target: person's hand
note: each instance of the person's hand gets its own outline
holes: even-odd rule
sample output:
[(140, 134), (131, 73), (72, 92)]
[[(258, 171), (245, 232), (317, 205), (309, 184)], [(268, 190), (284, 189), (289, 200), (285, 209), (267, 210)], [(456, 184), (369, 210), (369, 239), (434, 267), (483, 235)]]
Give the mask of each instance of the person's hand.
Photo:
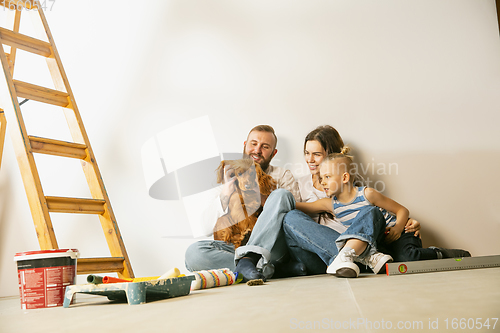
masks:
[(230, 197), (231, 197), (232, 193), (236, 191), (235, 183), (236, 179), (234, 171), (230, 166), (225, 166), (224, 169), (224, 181), (220, 195), (220, 198), (223, 209), (226, 209), (228, 205)]
[(409, 218), (405, 226), (405, 233), (414, 232), (415, 237), (420, 237), (420, 230), (421, 226), (420, 223), (416, 220), (412, 218)]
[(385, 235), (385, 240), (388, 244), (393, 242), (400, 238), (402, 231), (403, 228), (401, 228), (396, 225), (397, 226), (390, 227), (386, 227)]

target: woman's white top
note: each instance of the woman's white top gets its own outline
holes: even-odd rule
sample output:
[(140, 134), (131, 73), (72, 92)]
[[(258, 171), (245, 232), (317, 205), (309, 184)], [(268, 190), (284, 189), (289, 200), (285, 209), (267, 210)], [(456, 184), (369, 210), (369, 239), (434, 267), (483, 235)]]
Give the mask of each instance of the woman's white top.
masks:
[[(312, 174), (310, 174), (305, 176), (298, 178), (298, 184), (301, 198), (301, 202), (313, 202), (323, 198), (327, 198), (326, 192), (316, 189), (313, 185)], [(347, 228), (343, 225), (335, 220), (330, 216), (325, 213), (311, 215), (311, 218), (318, 223), (324, 225), (333, 229), (342, 234)]]

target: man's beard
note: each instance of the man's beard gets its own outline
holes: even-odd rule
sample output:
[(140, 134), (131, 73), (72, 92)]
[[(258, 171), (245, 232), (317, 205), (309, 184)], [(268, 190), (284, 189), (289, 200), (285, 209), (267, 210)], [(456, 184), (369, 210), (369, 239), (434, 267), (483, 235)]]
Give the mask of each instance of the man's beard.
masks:
[[(256, 154), (252, 154), (260, 157), (261, 161), (259, 164), (264, 172), (266, 171), (270, 164), (272, 157), (270, 157), (267, 161), (262, 155)], [(245, 153), (245, 150), (243, 153), (243, 158), (247, 159), (251, 159), (253, 160), (251, 156)]]

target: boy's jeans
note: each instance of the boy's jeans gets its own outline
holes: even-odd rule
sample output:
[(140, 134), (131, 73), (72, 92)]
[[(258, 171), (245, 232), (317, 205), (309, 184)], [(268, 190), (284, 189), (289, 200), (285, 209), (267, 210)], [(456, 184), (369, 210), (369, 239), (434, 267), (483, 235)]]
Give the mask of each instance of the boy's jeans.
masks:
[(385, 228), (385, 220), (378, 207), (369, 207), (359, 212), (358, 215), (346, 231), (340, 234), (333, 229), (317, 223), (304, 213), (298, 210), (294, 210), (287, 214), (284, 221), (283, 226), (290, 252), (295, 259), (305, 264), (309, 274), (316, 274), (325, 273), (326, 267), (331, 264), (347, 239), (355, 238), (366, 242), (369, 244), (367, 248), (360, 257), (366, 257), (376, 251), (377, 242), (382, 239)]

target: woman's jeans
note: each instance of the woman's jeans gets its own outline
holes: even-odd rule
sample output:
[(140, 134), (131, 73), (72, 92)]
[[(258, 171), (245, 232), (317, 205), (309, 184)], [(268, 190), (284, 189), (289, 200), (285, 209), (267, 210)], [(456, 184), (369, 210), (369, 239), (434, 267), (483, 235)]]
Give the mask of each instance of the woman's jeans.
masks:
[(195, 271), (212, 269), (227, 268), (234, 270), (237, 262), (249, 252), (261, 254), (262, 258), (257, 264), (257, 269), (262, 269), (265, 265), (271, 261), (281, 261), (288, 253), (288, 251), (282, 226), (285, 215), (291, 210), (295, 209), (295, 200), (290, 191), (283, 189), (277, 189), (271, 193), (265, 203), (263, 210), (258, 219), (246, 245), (242, 246), (235, 250), (233, 245), (222, 241), (210, 240), (205, 240), (199, 241), (189, 246), (185, 255), (185, 262), (186, 268), (190, 271)]
[(325, 273), (326, 267), (332, 263), (339, 251), (348, 239), (358, 239), (368, 243), (368, 248), (358, 257), (363, 258), (375, 253), (377, 246), (377, 242), (382, 241), (384, 235), (385, 225), (385, 220), (383, 215), (377, 207), (368, 206), (359, 212), (346, 231), (341, 234), (330, 228), (317, 223), (304, 213), (298, 210), (293, 210), (286, 215), (284, 220), (283, 227), (290, 252), (294, 259), (303, 263), (306, 267), (309, 274), (316, 274)]
[(401, 262), (422, 260), (426, 260), (437, 259), (437, 253), (431, 248), (422, 248), (422, 242), (419, 237), (415, 237), (414, 232), (406, 233), (404, 230), (401, 235), (397, 240), (393, 242), (388, 244), (384, 242), (381, 244), (379, 244), (379, 251), (388, 254), (392, 256), (395, 262)]

